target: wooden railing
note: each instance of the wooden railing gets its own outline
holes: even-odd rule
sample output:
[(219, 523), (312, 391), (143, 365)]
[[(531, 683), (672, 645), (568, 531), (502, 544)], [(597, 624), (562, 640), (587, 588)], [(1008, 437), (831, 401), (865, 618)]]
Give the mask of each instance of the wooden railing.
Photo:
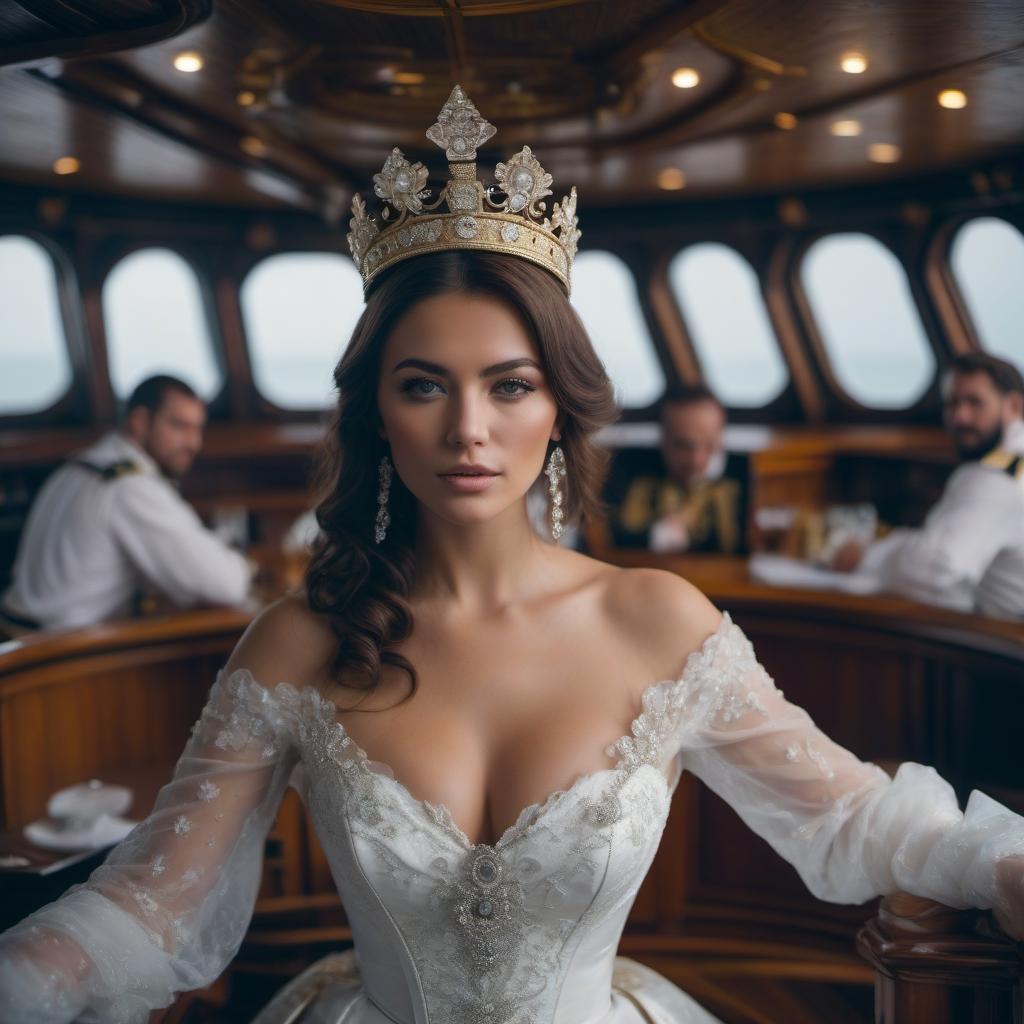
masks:
[[(769, 588), (748, 581), (742, 561), (711, 559), (659, 562), (693, 579), (744, 628), (779, 685), (840, 743), (888, 767), (906, 759), (934, 764), (961, 792), (977, 786), (1020, 811), (1024, 764), (1013, 758), (1023, 703), (1019, 683), (1024, 665), (1024, 627), (945, 612), (893, 598), (862, 598)], [(711, 792), (686, 775), (679, 786), (658, 855), (634, 905), (623, 940), (622, 952), (648, 963), (690, 991), (727, 1024), (772, 1023), (766, 1006), (785, 1006), (786, 1024), (860, 1024), (870, 1018), (874, 975), (855, 950), (855, 936), (876, 909), (829, 906), (810, 897), (795, 874)], [(134, 783), (141, 795), (133, 814), (141, 815), (181, 749), (213, 678), (250, 618), (244, 613), (209, 610), (0, 645), (0, 810), (4, 829), (15, 829), (43, 813), (50, 792), (93, 776)], [(289, 792), (270, 836), (257, 912), (233, 977), (284, 978), (347, 935), (330, 872), (300, 801)], [(920, 950), (899, 920), (914, 915), (889, 900), (861, 941), (879, 972), (880, 1024), (976, 1023), (973, 1017), (906, 1016), (927, 1003), (917, 974), (935, 964), (953, 1010), (960, 1013), (963, 987), (944, 979), (950, 963)], [(957, 923), (948, 950), (978, 951), (990, 960), (962, 975), (986, 1013), (988, 978), (1008, 980), (1013, 943)], [(0, 905), (12, 882), (0, 876)], [(931, 923), (951, 921), (935, 911)]]
[(878, 914), (858, 935), (857, 949), (875, 967), (875, 1024), (1020, 1024), (1024, 1019), (1022, 1008), (1022, 979), (1024, 967), (1019, 946), (999, 930), (988, 913), (956, 910), (902, 892), (883, 899)]

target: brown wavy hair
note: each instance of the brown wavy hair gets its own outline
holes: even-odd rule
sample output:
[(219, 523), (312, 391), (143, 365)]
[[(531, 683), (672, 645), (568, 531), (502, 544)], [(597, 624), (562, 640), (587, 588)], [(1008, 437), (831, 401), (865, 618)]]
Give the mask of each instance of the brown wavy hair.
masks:
[(417, 302), (452, 291), (494, 297), (517, 312), (535, 342), (557, 408), (567, 471), (564, 506), (567, 522), (585, 522), (600, 510), (600, 492), (607, 467), (607, 453), (592, 439), (595, 431), (615, 420), (618, 413), (609, 380), (579, 318), (551, 273), (518, 258), (486, 253), (450, 252), (418, 256), (398, 264), (374, 283), (364, 311), (334, 374), (338, 402), (318, 458), (316, 518), (321, 529), (304, 579), (309, 608), (326, 616), (339, 642), (331, 671), (338, 676), (344, 669), (346, 685), (370, 691), (379, 683), (384, 663), (407, 672), (413, 693), (418, 680), (412, 662), (394, 649), (412, 633), (413, 619), (408, 599), (415, 576), (416, 506), (414, 498), (395, 473), (390, 492), (390, 523), (384, 543), (374, 543), (379, 462), (389, 449), (379, 435), (380, 419), (376, 399), (382, 348), (394, 326)]

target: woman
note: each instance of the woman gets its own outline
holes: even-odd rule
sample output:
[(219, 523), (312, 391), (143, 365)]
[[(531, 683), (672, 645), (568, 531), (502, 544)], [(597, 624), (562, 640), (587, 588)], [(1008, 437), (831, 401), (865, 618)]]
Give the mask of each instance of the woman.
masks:
[(353, 247), (370, 286), (366, 309), (336, 373), (339, 396), (318, 516), (323, 533), (302, 594), (281, 601), (254, 620), (221, 675), (174, 775), (151, 815), (84, 885), (0, 937), (0, 1021), (133, 1021), (219, 974), (242, 940), (255, 898), (263, 839), (293, 770), (326, 853), (352, 925), (358, 956), (336, 958), (289, 986), (259, 1020), (368, 1024), (442, 1022), (511, 1024), (634, 1024), (641, 1021), (709, 1022), (712, 1018), (666, 980), (613, 954), (630, 905), (658, 845), (673, 788), (684, 767), (701, 776), (794, 865), (817, 896), (847, 903), (901, 888), (957, 906), (994, 907), (1019, 935), (1022, 820), (977, 793), (962, 816), (951, 791), (930, 769), (905, 764), (894, 780), (831, 743), (773, 686), (739, 629), (680, 578), (660, 571), (617, 569), (546, 542), (530, 527), (525, 495), (540, 478), (549, 482), (552, 531), (593, 508), (603, 466), (591, 434), (615, 414), (608, 381), (562, 289), (567, 279), (531, 255), (459, 243), (455, 218), (412, 259), (399, 249), (384, 270), (367, 263), (373, 232)]

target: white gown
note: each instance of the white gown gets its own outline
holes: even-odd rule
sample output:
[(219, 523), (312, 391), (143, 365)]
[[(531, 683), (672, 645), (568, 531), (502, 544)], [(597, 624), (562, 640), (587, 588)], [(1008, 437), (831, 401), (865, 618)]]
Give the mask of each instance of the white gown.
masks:
[(335, 720), (335, 708), (311, 688), (263, 687), (245, 669), (218, 680), (175, 773), (149, 816), (86, 882), (0, 937), (0, 1021), (34, 1024), (68, 1021), (141, 1022), (180, 991), (205, 986), (225, 968), (244, 936), (256, 897), (264, 838), (290, 778), (300, 787), (352, 925), (357, 954), (343, 955), (293, 983), (258, 1017), (260, 1022), (291, 1020), (322, 1024), (707, 1024), (714, 1019), (679, 989), (648, 969), (615, 956), (628, 911), (656, 851), (679, 773), (693, 770), (798, 870), (813, 893), (826, 900), (854, 903), (900, 888), (957, 907), (1006, 905), (995, 867), (1003, 856), (1024, 853), (1024, 820), (977, 792), (962, 815), (950, 787), (929, 768), (906, 763), (893, 779), (834, 744), (775, 688), (740, 629), (726, 617), (677, 679), (649, 685), (630, 733), (609, 748), (610, 765), (526, 810), (494, 845), (472, 845), (445, 809), (416, 800), (383, 766), (369, 760)]

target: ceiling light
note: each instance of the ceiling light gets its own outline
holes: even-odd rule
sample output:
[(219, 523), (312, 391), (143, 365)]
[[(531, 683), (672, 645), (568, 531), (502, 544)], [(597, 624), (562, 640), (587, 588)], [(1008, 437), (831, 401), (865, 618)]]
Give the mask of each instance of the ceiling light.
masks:
[(662, 168), (658, 173), (657, 178), (658, 186), (664, 190), (678, 190), (684, 188), (686, 184), (686, 178), (685, 174), (681, 169), (673, 167)]
[(938, 95), (938, 101), (941, 106), (947, 109), (961, 109), (965, 107), (968, 101), (965, 93), (958, 89), (944, 89)]
[(869, 146), (868, 151), (868, 157), (872, 162), (881, 163), (893, 163), (899, 161), (902, 155), (900, 148), (894, 144), (884, 143), (877, 143)]
[(266, 143), (261, 139), (255, 136), (245, 136), (240, 141), (240, 148), (248, 155), (254, 157), (261, 157), (266, 155), (267, 151)]
[(69, 175), (77, 173), (80, 169), (80, 161), (76, 158), (72, 156), (64, 156), (55, 160), (52, 167), (54, 173), (58, 175)]
[(845, 72), (849, 74), (861, 74), (867, 69), (868, 65), (867, 58), (862, 54), (858, 52), (849, 52), (842, 55), (840, 59), (840, 68)]
[(203, 60), (199, 53), (192, 51), (185, 51), (178, 54), (174, 57), (173, 64), (174, 68), (179, 71), (185, 73), (194, 73), (199, 71), (203, 68), (204, 64)]
[(671, 77), (672, 84), (676, 87), (682, 89), (689, 89), (698, 85), (700, 81), (700, 76), (697, 70), (687, 67), (680, 67), (673, 71)]
[(785, 112), (779, 112), (773, 117), (773, 122), (777, 128), (784, 130), (790, 130), (796, 127), (798, 122), (796, 116), (791, 113)]
[(839, 120), (831, 124), (829, 130), (834, 136), (845, 137), (854, 137), (861, 134), (862, 127), (860, 122), (856, 120)]

